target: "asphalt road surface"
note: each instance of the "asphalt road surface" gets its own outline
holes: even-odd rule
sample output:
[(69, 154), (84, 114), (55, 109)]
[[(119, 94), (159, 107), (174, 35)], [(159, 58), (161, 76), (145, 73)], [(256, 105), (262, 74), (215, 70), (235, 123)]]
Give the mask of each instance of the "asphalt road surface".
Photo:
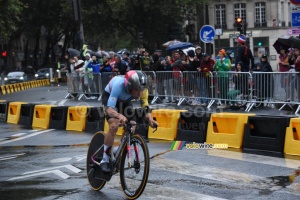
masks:
[[(186, 149), (174, 151), (170, 151), (172, 141), (150, 140), (149, 145), (151, 160), (149, 179), (146, 187), (140, 199), (230, 199), (300, 199), (300, 178), (297, 174), (300, 166), (300, 158), (296, 156), (290, 156), (284, 158), (244, 153), (233, 149), (222, 150), (218, 149)], [(49, 129), (45, 130), (37, 130), (27, 129), (15, 124), (0, 123), (0, 199), (115, 199), (126, 199), (121, 189), (118, 175), (114, 176), (101, 191), (93, 191), (90, 187), (86, 178), (85, 162), (88, 145), (93, 134), (89, 133)], [(1, 96), (0, 100), (23, 101), (37, 103), (49, 103), (59, 105), (76, 105), (80, 104), (99, 105), (97, 101), (85, 101), (65, 100), (67, 89), (63, 86), (36, 88), (7, 95)], [(156, 105), (163, 107), (170, 105)]]

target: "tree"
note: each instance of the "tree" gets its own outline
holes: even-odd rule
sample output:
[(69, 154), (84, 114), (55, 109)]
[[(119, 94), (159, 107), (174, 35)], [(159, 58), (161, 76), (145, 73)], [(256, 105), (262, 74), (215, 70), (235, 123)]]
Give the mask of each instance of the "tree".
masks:
[(106, 0), (101, 1), (93, 0), (88, 1), (86, 0), (81, 2), (85, 11), (83, 17), (85, 32), (85, 38), (88, 43), (92, 37), (92, 41), (103, 41), (104, 48), (125, 48), (118, 45), (122, 40), (130, 38), (129, 41), (130, 47), (136, 47), (138, 39), (139, 33), (143, 32), (143, 46), (150, 49), (160, 48), (162, 43), (168, 40), (173, 33), (174, 24), (180, 24), (174, 27), (178, 33), (174, 35), (182, 38), (175, 38), (183, 40), (184, 29), (183, 31), (182, 26), (185, 21), (185, 7), (191, 7), (205, 3), (206, 1), (177, 0), (161, 1), (157, 1), (154, 3), (150, 0), (145, 0), (141, 1), (137, 0), (122, 0), (124, 1)]
[(17, 23), (21, 21), (21, 20), (20, 16), (23, 10), (26, 5), (24, 4), (19, 0), (0, 0), (0, 35), (4, 38), (2, 39), (9, 37), (12, 33), (18, 29)]

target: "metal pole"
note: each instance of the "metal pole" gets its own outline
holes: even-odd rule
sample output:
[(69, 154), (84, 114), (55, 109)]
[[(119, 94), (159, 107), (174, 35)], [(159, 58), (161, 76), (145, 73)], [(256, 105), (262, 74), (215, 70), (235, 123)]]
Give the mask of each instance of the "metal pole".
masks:
[(218, 49), (220, 49), (220, 35), (218, 35)]

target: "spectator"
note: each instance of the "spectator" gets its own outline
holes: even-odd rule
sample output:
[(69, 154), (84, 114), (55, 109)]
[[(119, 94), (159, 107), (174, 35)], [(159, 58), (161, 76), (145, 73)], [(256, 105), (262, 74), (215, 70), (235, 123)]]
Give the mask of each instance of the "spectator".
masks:
[[(225, 101), (227, 98), (228, 91), (229, 89), (229, 85), (228, 72), (231, 68), (231, 64), (230, 59), (225, 57), (226, 56), (226, 52), (225, 49), (221, 49), (219, 52), (219, 58), (213, 68), (216, 72), (217, 70), (218, 83), (219, 97), (221, 100), (221, 104), (225, 103)], [(217, 108), (223, 108), (227, 107), (225, 104), (223, 105), (221, 105)]]
[(251, 70), (254, 66), (254, 58), (252, 52), (248, 46), (246, 46), (246, 38), (244, 35), (240, 35), (237, 40), (239, 48), (238, 48), (235, 60), (235, 67), (239, 61), (243, 62), (244, 67), (243, 71), (247, 71), (247, 72)]
[(197, 77), (197, 83), (198, 93), (199, 99), (196, 100), (196, 104), (200, 104), (204, 106), (206, 106), (208, 103), (209, 94), (210, 82), (210, 73), (212, 70), (215, 63), (216, 62), (212, 59), (211, 58), (209, 54), (203, 53), (203, 58), (200, 63), (200, 65), (197, 69), (198, 74)]
[(100, 89), (99, 91), (100, 85), (100, 81), (99, 83), (100, 79), (99, 80), (100, 72), (100, 63), (98, 61), (96, 56), (94, 54), (92, 57), (92, 61), (89, 63), (88, 68), (91, 68), (93, 73), (93, 82), (91, 90), (91, 92), (95, 95), (90, 98), (97, 98), (97, 95), (101, 94), (100, 93)]
[(128, 70), (129, 72), (129, 68), (126, 64), (121, 58), (120, 56), (116, 56), (115, 59), (114, 72), (117, 72), (118, 75), (125, 75)]
[(266, 73), (267, 72), (273, 72), (272, 68), (267, 59), (267, 55), (262, 55), (262, 56), (259, 63), (257, 63), (253, 69), (253, 71), (262, 72), (264, 73), (255, 74), (253, 75), (254, 85), (254, 86), (257, 92), (257, 96), (260, 98), (257, 100), (261, 101), (272, 98), (273, 94), (273, 81), (272, 74)]
[[(249, 88), (248, 79), (248, 73), (244, 73), (243, 68), (243, 64), (242, 62), (238, 62), (236, 67), (235, 70), (236, 73), (234, 74), (232, 79), (234, 84), (235, 85), (234, 90), (230, 91), (228, 94), (229, 99), (231, 99), (235, 100), (237, 96), (237, 95), (241, 95), (244, 97), (248, 95)], [(237, 104), (239, 104), (236, 102), (231, 102)]]

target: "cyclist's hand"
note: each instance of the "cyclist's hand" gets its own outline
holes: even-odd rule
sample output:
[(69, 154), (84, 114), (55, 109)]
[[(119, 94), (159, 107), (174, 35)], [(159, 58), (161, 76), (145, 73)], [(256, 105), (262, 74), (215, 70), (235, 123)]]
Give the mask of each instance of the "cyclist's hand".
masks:
[(125, 126), (127, 119), (125, 116), (120, 114), (118, 118), (120, 123), (120, 125)]
[(157, 120), (156, 122), (155, 119), (151, 118), (149, 120), (149, 126), (153, 128), (157, 128), (158, 126)]

